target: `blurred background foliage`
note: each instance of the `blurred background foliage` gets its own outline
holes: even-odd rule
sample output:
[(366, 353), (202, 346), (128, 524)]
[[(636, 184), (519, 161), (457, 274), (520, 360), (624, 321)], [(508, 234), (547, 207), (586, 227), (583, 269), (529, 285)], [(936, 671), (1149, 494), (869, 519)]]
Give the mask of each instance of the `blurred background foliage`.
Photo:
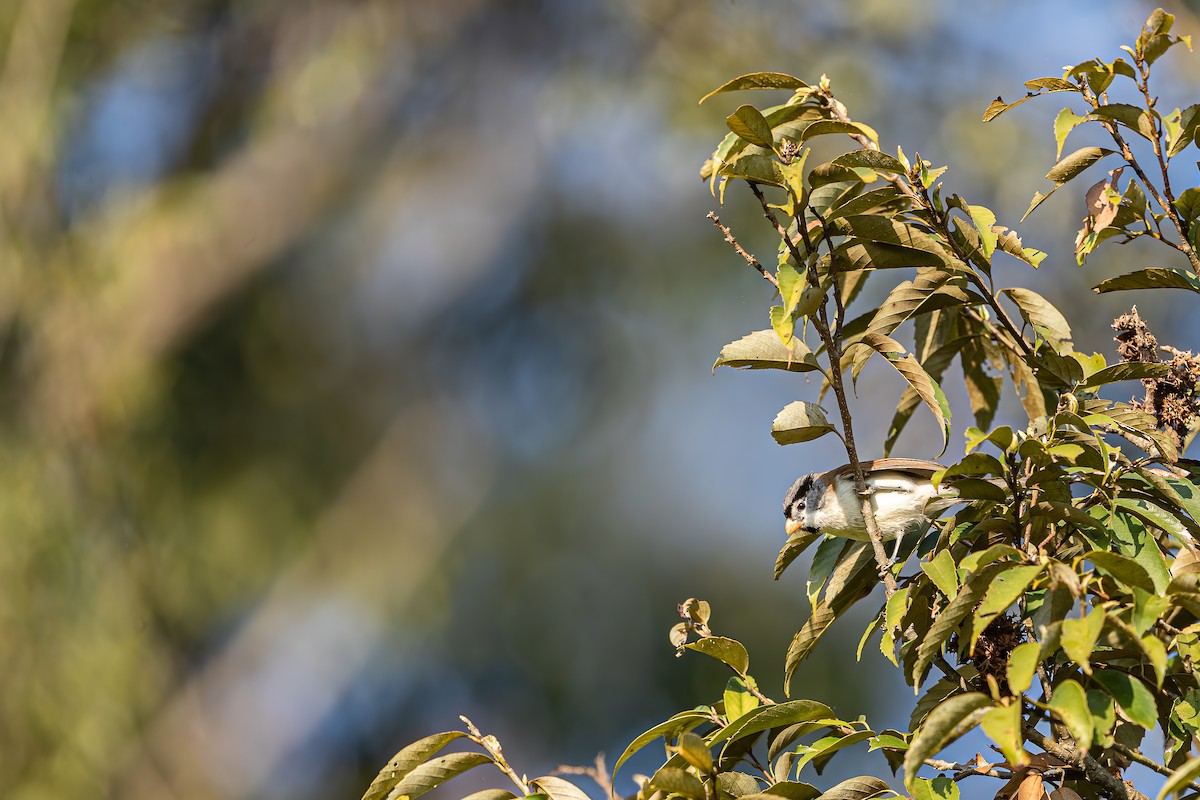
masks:
[[(834, 450), (777, 448), (767, 435), (774, 412), (806, 391), (784, 376), (709, 373), (722, 344), (766, 324), (767, 288), (730, 253), (703, 215), (716, 205), (696, 176), (733, 105), (695, 100), (734, 74), (774, 68), (812, 80), (828, 72), (840, 97), (888, 143), (950, 167), (946, 185), (1015, 225), (1054, 157), (1050, 103), (980, 125), (988, 100), (1021, 92), (1020, 81), (1117, 48), (1154, 5), (1140, 2), (773, 2), (765, 0), (8, 0), (0, 4), (0, 543), (0, 785), (6, 798), (318, 798), (358, 796), (395, 748), (468, 716), (504, 741), (509, 759), (531, 773), (617, 751), (641, 728), (719, 694), (726, 676), (702, 658), (675, 660), (666, 637), (679, 599), (699, 595), (715, 605), (714, 627), (749, 644), (763, 688), (776, 685), (787, 641), (808, 612), (798, 580), (769, 581), (782, 532), (778, 501), (796, 473), (835, 462)], [(1027, 282), (1056, 303), (1121, 270), (1124, 251), (1109, 247), (1079, 271), (1071, 256), (1083, 199), (1056, 195), (1021, 232), (1051, 257)], [(877, 655), (847, 671), (833, 643), (792, 683), (797, 692), (893, 725)], [(1199, 70), (1186, 54), (1159, 69), (1166, 107), (1195, 102)], [(1196, 321), (1142, 305), (1162, 341), (1194, 348)], [(1071, 320), (1078, 341), (1112, 356), (1107, 324), (1125, 298), (1106, 294), (1112, 315)], [(771, 240), (740, 194), (721, 212), (748, 245)], [(858, 389), (863, 400), (899, 397), (895, 376), (867, 370)], [(862, 442), (879, 442), (891, 408), (859, 414)], [(1173, 3), (1180, 33), (1200, 33), (1195, 4)], [(932, 456), (927, 434), (914, 424), (905, 455)]]

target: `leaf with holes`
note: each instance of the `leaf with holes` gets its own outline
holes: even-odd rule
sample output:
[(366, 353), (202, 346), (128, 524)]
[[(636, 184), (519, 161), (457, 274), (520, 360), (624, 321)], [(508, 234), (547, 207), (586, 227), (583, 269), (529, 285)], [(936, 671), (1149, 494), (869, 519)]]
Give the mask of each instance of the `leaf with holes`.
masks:
[(409, 745), (398, 752), (378, 774), (363, 796), (363, 800), (378, 800), (387, 796), (397, 784), (416, 768), (423, 764), (432, 756), (452, 741), (468, 736), (465, 732), (453, 731), (431, 735)]

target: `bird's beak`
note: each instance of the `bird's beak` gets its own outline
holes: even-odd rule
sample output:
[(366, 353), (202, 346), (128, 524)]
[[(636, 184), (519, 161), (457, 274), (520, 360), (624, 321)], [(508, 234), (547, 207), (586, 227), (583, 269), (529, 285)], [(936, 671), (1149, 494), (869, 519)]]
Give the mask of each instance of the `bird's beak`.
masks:
[(788, 519), (785, 524), (785, 531), (790, 536), (796, 533), (801, 527), (801, 522), (798, 520)]

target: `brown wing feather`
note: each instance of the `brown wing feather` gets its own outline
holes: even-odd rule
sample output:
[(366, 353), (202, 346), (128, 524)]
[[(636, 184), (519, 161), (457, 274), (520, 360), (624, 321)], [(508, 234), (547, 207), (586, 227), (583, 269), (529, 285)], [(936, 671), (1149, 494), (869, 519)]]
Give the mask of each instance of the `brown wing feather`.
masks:
[[(861, 462), (864, 473), (893, 470), (915, 473), (924, 477), (930, 477), (935, 472), (945, 468), (941, 464), (929, 460), (909, 458), (886, 458)], [(853, 475), (853, 469), (851, 464), (846, 464), (827, 472), (821, 477), (827, 481), (845, 475)]]

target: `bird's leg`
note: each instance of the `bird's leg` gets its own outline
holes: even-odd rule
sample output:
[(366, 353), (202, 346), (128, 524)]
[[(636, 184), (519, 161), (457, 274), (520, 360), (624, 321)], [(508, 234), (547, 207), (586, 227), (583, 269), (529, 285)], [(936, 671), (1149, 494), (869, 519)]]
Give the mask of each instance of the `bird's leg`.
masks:
[(898, 558), (899, 552), (904, 536), (903, 534), (896, 536), (895, 545), (889, 561), (889, 567), (894, 566)]

